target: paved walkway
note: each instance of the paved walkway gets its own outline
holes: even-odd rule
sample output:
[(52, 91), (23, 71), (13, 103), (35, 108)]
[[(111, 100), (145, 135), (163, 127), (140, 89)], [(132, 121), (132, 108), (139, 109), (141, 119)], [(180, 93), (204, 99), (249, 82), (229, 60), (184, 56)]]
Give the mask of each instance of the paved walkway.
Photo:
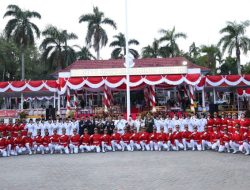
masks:
[(229, 190), (233, 189), (238, 190), (250, 190), (250, 156), (227, 154), (221, 154), (214, 152), (130, 152), (100, 153), (92, 153), (73, 155), (40, 155), (22, 156), (6, 158), (0, 158), (0, 190), (36, 190), (40, 189), (59, 190), (129, 190), (169, 190), (173, 189), (198, 190), (220, 190), (224, 189)]

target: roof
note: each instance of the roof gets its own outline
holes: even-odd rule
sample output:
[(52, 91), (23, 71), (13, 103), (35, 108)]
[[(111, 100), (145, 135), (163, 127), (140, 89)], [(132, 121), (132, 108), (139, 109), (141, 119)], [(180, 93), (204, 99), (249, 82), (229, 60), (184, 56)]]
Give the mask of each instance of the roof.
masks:
[[(210, 69), (205, 67), (204, 67), (194, 64), (185, 58), (183, 57), (175, 57), (173, 58), (152, 58), (136, 59), (134, 60), (135, 64), (134, 68), (135, 67), (154, 67), (175, 66), (183, 66), (183, 61), (187, 61), (187, 68), (200, 68), (202, 72), (206, 71), (210, 71)], [(78, 60), (73, 63), (67, 67), (55, 73), (56, 74), (59, 72), (70, 72), (71, 69), (93, 69), (114, 68), (124, 68), (124, 59), (111, 59), (109, 60)]]

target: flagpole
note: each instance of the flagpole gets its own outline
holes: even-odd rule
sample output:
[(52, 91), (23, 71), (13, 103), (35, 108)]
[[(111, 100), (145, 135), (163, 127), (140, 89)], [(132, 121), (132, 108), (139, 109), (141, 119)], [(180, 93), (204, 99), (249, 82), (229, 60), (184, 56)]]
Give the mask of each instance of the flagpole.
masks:
[(130, 94), (130, 83), (129, 66), (129, 61), (128, 57), (129, 53), (128, 44), (128, 17), (127, 13), (128, 5), (127, 0), (125, 0), (125, 32), (126, 48), (125, 64), (126, 66), (126, 82), (127, 80), (126, 88), (127, 110), (127, 119), (128, 121), (130, 114), (131, 116), (131, 111)]

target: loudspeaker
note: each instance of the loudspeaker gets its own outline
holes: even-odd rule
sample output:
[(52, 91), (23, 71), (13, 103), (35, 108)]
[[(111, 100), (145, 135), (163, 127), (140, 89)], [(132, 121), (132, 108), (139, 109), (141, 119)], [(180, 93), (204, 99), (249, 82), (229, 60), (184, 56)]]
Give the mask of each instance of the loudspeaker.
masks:
[(47, 119), (52, 118), (54, 121), (56, 118), (56, 114), (55, 116), (56, 111), (55, 113), (55, 108), (51, 108), (51, 107), (47, 109), (46, 110), (46, 120), (49, 120)]
[(218, 112), (218, 105), (216, 104), (209, 104), (209, 112), (211, 113)]

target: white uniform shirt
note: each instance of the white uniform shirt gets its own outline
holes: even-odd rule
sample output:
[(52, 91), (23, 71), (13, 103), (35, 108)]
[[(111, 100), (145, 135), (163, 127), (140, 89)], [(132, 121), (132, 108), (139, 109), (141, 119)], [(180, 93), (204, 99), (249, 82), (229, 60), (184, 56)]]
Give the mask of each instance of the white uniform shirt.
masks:
[(73, 134), (73, 130), (76, 129), (77, 129), (77, 133), (79, 130), (79, 125), (78, 121), (74, 121), (76, 122), (71, 122), (71, 132), (69, 133)]
[(25, 127), (25, 129), (27, 129), (29, 134), (29, 132), (31, 132), (33, 137), (34, 127), (34, 123), (27, 123)]
[(40, 124), (38, 123), (34, 123), (34, 129), (32, 137), (33, 135), (33, 137), (37, 136), (37, 130), (40, 129)]
[(172, 120), (170, 118), (166, 118), (164, 121), (164, 132), (167, 133), (168, 133), (168, 129), (171, 128), (172, 128)]
[(57, 125), (57, 131), (58, 129), (57, 133), (60, 135), (62, 135), (62, 128), (64, 128), (64, 123), (60, 122), (59, 122), (55, 125)]
[(192, 120), (188, 118), (187, 119), (186, 117), (185, 122), (188, 126), (189, 131), (193, 132), (193, 129)]
[(126, 125), (126, 121), (122, 119), (121, 120), (117, 120), (115, 121), (115, 125), (117, 129), (118, 133), (123, 134), (124, 134), (124, 129)]
[(45, 124), (43, 123), (39, 123), (39, 129), (41, 129), (41, 136), (43, 137), (45, 134), (44, 129), (45, 131)]
[(198, 128), (199, 133), (200, 132), (203, 132), (204, 130), (204, 128), (207, 124), (207, 119), (205, 118), (201, 118), (200, 121), (200, 128)]
[(71, 134), (71, 130), (72, 128), (71, 122), (66, 122), (64, 123), (63, 124), (63, 128), (67, 129), (66, 130), (66, 134), (68, 135), (71, 135), (74, 133)]

